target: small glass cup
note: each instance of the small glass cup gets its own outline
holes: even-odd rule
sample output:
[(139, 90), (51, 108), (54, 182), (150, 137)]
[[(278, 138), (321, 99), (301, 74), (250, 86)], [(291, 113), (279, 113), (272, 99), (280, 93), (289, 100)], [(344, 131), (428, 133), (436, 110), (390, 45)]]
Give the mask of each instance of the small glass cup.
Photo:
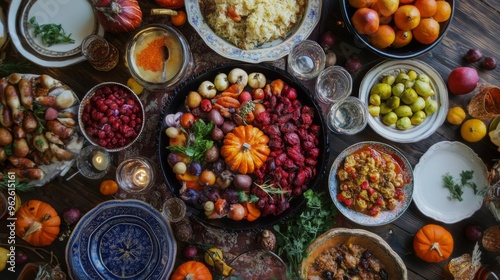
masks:
[(322, 71), (319, 75), (316, 81), (315, 91), (318, 101), (327, 104), (331, 104), (343, 99), (350, 95), (352, 91), (352, 78), (349, 72), (344, 68), (340, 66), (330, 66)]
[(111, 161), (111, 155), (106, 151), (102, 148), (94, 145), (89, 145), (82, 149), (80, 153), (76, 159), (76, 164), (79, 172), (84, 176), (90, 179), (97, 179), (101, 178), (106, 175), (109, 169)]
[(322, 47), (316, 42), (311, 40), (304, 40), (293, 47), (288, 56), (288, 66), (289, 72), (299, 79), (305, 80), (309, 80), (317, 77), (320, 73), (325, 67), (326, 60), (326, 56), (324, 51)]
[(339, 134), (343, 134), (352, 135), (357, 133), (366, 128), (368, 111), (365, 104), (358, 98), (353, 96), (348, 96), (332, 105), (327, 116), (327, 123), (330, 130), (335, 133)]
[(162, 208), (162, 212), (166, 219), (170, 222), (175, 223), (180, 221), (185, 217), (186, 211), (186, 206), (183, 200), (178, 198), (172, 197), (174, 198), (170, 198), (165, 201)]
[(81, 51), (84, 56), (95, 69), (99, 71), (110, 71), (118, 64), (119, 60), (119, 53), (117, 48), (111, 44), (107, 42), (107, 40), (100, 36), (96, 35), (90, 35), (82, 41), (81, 47)]
[(138, 156), (139, 157), (133, 157), (126, 159), (119, 164), (116, 171), (116, 180), (120, 189), (130, 194), (143, 194), (148, 192), (154, 184), (155, 180), (155, 169), (152, 161), (147, 158)]
[(467, 108), (469, 114), (474, 118), (481, 119), (483, 120), (495, 117), (500, 115), (500, 88), (492, 85), (480, 84), (477, 89), (477, 93), (471, 100)]

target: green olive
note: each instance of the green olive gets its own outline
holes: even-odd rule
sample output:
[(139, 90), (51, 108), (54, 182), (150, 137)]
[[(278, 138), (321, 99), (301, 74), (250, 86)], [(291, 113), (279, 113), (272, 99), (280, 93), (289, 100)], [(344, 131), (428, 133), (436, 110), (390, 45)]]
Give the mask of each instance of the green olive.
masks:
[(377, 94), (379, 95), (382, 100), (384, 100), (388, 99), (391, 95), (391, 87), (389, 84), (383, 83), (378, 83), (373, 86), (370, 91), (370, 95)]
[(386, 102), (387, 106), (392, 109), (395, 109), (399, 107), (400, 105), (400, 98), (395, 96), (391, 96)]
[(391, 108), (386, 105), (388, 104), (384, 102), (384, 104), (383, 102), (380, 106), (380, 114), (384, 115), (392, 111), (392, 108)]
[(412, 116), (410, 120), (412, 125), (418, 125), (420, 124), (425, 120), (426, 116), (425, 112), (423, 111), (416, 111)]
[(387, 75), (389, 76), (385, 76), (382, 80), (382, 83), (384, 83), (388, 84), (392, 86), (394, 84), (396, 77), (393, 75)]
[(368, 108), (369, 113), (374, 117), (376, 117), (380, 116), (380, 106), (373, 105), (369, 105)]
[(418, 76), (417, 72), (415, 70), (411, 70), (407, 73), (411, 81), (412, 80), (416, 80)]
[(415, 102), (410, 105), (409, 105), (412, 111), (413, 112), (415, 113), (416, 112), (424, 109), (425, 105), (425, 100), (420, 95)]
[(406, 117), (410, 117), (413, 113), (411, 109), (408, 105), (401, 105), (393, 110), (393, 111), (399, 118)]
[(415, 83), (414, 88), (418, 95), (419, 95), (426, 99), (430, 96), (432, 96), (434, 95), (434, 91), (429, 83), (424, 82), (420, 80), (417, 80)]
[(386, 114), (382, 117), (382, 122), (387, 125), (392, 125), (396, 123), (398, 119), (397, 115), (393, 112), (390, 112)]
[(411, 126), (411, 121), (409, 117), (403, 117), (399, 119), (398, 119), (396, 123), (396, 127), (401, 130), (405, 130), (410, 128)]
[(401, 97), (401, 101), (406, 104), (409, 105), (413, 103), (417, 100), (418, 96), (418, 95), (415, 90), (411, 88), (406, 88), (408, 89), (405, 89)]
[(401, 72), (401, 74), (400, 72), (396, 78), (395, 82), (398, 83), (404, 83), (405, 81), (410, 80), (410, 78), (407, 73)]
[(425, 74), (420, 74), (417, 76), (417, 80), (424, 81), (422, 82), (430, 83), (430, 78)]
[(428, 115), (430, 115), (436, 111), (438, 107), (438, 105), (437, 101), (429, 98), (429, 99), (426, 100), (426, 103), (424, 108), (424, 112)]
[(394, 96), (401, 97), (405, 89), (405, 85), (402, 83), (396, 83), (392, 88), (392, 95)]
[(380, 106), (381, 102), (381, 100), (380, 95), (376, 94), (372, 94), (374, 95), (370, 95), (369, 100), (369, 104), (373, 105)]

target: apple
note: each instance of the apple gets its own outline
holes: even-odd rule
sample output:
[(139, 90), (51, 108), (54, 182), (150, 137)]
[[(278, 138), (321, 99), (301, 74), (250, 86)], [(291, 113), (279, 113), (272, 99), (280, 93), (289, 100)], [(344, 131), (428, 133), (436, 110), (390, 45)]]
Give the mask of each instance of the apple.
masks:
[(246, 86), (248, 82), (248, 75), (246, 71), (240, 68), (234, 68), (229, 72), (228, 77), (228, 81), (232, 84), (233, 84), (237, 83), (241, 85)]
[(252, 90), (252, 96), (254, 100), (263, 100), (265, 97), (265, 93), (263, 89), (261, 88), (257, 88)]
[(229, 83), (227, 75), (224, 73), (219, 73), (215, 78), (214, 80), (214, 84), (217, 90), (219, 91), (223, 91), (229, 87)]
[(265, 76), (263, 73), (253, 72), (248, 75), (248, 85), (254, 89), (259, 88), (263, 88), (266, 84), (267, 81)]
[(238, 97), (238, 99), (242, 104), (248, 101), (251, 101), (252, 99), (252, 95), (251, 93), (247, 91), (243, 91)]
[(198, 93), (204, 98), (208, 98), (208, 99), (212, 98), (216, 95), (217, 91), (217, 90), (214, 84), (210, 81), (206, 80), (201, 83), (198, 89)]

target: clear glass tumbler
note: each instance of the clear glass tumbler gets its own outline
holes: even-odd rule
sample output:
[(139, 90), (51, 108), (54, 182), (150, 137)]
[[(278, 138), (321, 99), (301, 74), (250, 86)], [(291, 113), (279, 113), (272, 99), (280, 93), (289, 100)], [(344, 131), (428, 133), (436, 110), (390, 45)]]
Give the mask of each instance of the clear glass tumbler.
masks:
[(311, 40), (304, 40), (293, 47), (288, 56), (288, 68), (290, 73), (296, 77), (303, 80), (309, 80), (317, 77), (320, 73), (325, 67), (326, 60), (326, 56), (324, 51), (322, 47), (316, 42)]
[(100, 36), (96, 35), (90, 35), (83, 40), (81, 46), (81, 51), (83, 55), (96, 70), (101, 71), (110, 71), (118, 64), (119, 60), (119, 52), (117, 48), (111, 44), (104, 38)]
[(178, 222), (184, 218), (186, 213), (186, 206), (183, 200), (182, 199), (173, 197), (174, 198), (170, 198), (165, 201), (162, 208), (162, 212), (166, 219), (170, 222), (174, 223)]
[(148, 192), (155, 183), (155, 169), (152, 161), (147, 158), (138, 156), (140, 157), (134, 157), (128, 158), (121, 162), (117, 168), (116, 173), (116, 180), (121, 190), (131, 194), (143, 194)]
[(350, 95), (352, 91), (352, 78), (349, 72), (344, 68), (340, 66), (330, 66), (322, 71), (319, 75), (316, 81), (315, 91), (318, 101), (327, 104), (331, 104), (343, 99)]
[(327, 124), (330, 130), (335, 133), (340, 134), (345, 134), (352, 135), (357, 133), (361, 131), (366, 127), (368, 111), (365, 104), (358, 98), (353, 96), (349, 96), (333, 104), (330, 108), (329, 112), (327, 116)]

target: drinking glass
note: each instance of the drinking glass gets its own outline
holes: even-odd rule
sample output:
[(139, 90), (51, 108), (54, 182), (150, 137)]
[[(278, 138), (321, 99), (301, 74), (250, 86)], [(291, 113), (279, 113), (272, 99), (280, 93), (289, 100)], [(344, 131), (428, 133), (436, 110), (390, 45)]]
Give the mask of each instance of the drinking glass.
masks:
[(121, 162), (117, 168), (116, 173), (116, 180), (120, 189), (130, 194), (142, 194), (147, 193), (154, 184), (155, 180), (155, 169), (152, 161), (144, 157), (139, 156), (135, 157), (128, 158)]
[(170, 222), (175, 223), (180, 221), (185, 217), (186, 211), (186, 206), (183, 200), (179, 198), (178, 198), (173, 197), (166, 200), (163, 205), (162, 212), (166, 219)]
[(477, 89), (477, 93), (471, 100), (468, 106), (468, 114), (474, 118), (485, 120), (500, 115), (500, 88), (492, 85), (484, 84), (480, 84)]
[(333, 104), (330, 108), (329, 112), (327, 116), (327, 123), (330, 130), (335, 133), (340, 134), (345, 134), (352, 135), (357, 133), (366, 128), (368, 111), (365, 104), (358, 98), (353, 96), (349, 96)]
[(291, 51), (288, 56), (288, 66), (289, 72), (299, 79), (305, 80), (309, 80), (314, 78), (318, 76), (321, 71), (325, 68), (326, 58), (325, 53), (323, 49), (317, 42), (310, 40), (304, 40), (293, 47)]
[(327, 104), (331, 104), (343, 99), (350, 95), (352, 90), (352, 78), (349, 72), (344, 68), (340, 66), (331, 66), (321, 71), (316, 81), (315, 91), (318, 101)]
[[(102, 148), (94, 145), (90, 145), (83, 148), (80, 152), (76, 159), (76, 163), (79, 173), (88, 178), (93, 179), (97, 179), (101, 178), (106, 175), (109, 169), (111, 161), (111, 155), (106, 151)], [(67, 179), (68, 180), (74, 176), (74, 174)]]
[(90, 35), (83, 40), (81, 46), (81, 51), (83, 55), (96, 70), (101, 71), (109, 71), (113, 69), (118, 63), (119, 59), (119, 54), (118, 49), (101, 36), (95, 35)]

